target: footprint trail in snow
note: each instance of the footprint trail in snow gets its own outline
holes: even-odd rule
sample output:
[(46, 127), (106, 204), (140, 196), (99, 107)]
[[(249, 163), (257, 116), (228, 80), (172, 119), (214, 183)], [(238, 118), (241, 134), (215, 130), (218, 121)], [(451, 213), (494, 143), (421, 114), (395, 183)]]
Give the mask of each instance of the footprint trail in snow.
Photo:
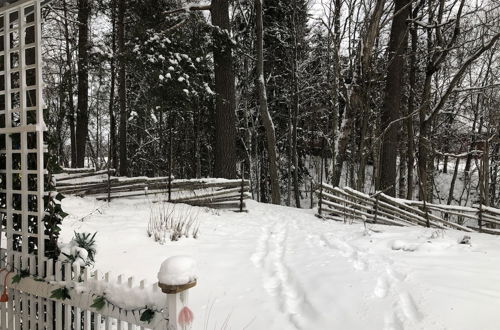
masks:
[(285, 263), (286, 243), (289, 228), (286, 224), (276, 223), (275, 224), (264, 228), (257, 244), (257, 248), (251, 259), (255, 266), (263, 269), (263, 285), (266, 290), (271, 296), (275, 297), (281, 311), (286, 314), (295, 328), (300, 329), (307, 329), (307, 320), (313, 313), (312, 309), (306, 298), (306, 293), (295, 280), (292, 272)]

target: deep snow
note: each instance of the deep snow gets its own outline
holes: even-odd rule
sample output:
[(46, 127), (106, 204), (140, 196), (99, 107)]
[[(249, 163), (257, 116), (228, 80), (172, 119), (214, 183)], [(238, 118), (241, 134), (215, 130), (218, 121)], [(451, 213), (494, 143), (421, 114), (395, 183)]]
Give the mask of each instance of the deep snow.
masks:
[(360, 224), (345, 224), (317, 219), (312, 211), (248, 202), (249, 213), (220, 212), (201, 210), (199, 239), (186, 239), (161, 245), (146, 234), (151, 202), (143, 198), (115, 200), (109, 204), (88, 198), (69, 197), (63, 200), (63, 209), (71, 215), (63, 223), (62, 240), (69, 242), (74, 232), (97, 232), (97, 269), (155, 282), (162, 263), (166, 258), (177, 255), (190, 255), (196, 259), (198, 266), (198, 285), (190, 290), (190, 306), (195, 315), (194, 329), (458, 329), (498, 329), (500, 316), (500, 237), (483, 234), (471, 234), (471, 245), (459, 244), (465, 233), (456, 231), (441, 231), (417, 227), (407, 228), (376, 225), (366, 229)]

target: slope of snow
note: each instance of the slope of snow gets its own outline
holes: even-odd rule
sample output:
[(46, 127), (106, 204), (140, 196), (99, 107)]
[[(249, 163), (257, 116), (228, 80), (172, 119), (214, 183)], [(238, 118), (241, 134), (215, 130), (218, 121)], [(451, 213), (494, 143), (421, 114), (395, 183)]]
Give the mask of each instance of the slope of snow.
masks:
[(202, 209), (199, 219), (201, 225), (198, 239), (183, 239), (163, 245), (154, 242), (146, 233), (150, 207), (144, 198), (117, 200), (108, 205), (89, 198), (69, 197), (63, 201), (63, 208), (71, 215), (64, 221), (62, 239), (68, 242), (75, 232), (97, 232), (97, 269), (147, 280), (154, 283), (162, 262), (169, 257), (177, 255), (189, 255), (196, 259), (198, 266), (198, 285), (190, 290), (190, 307), (194, 312), (194, 329), (458, 329), (497, 329), (500, 322), (500, 237), (481, 234), (467, 233), (471, 238), (471, 245), (459, 244), (465, 233), (456, 231), (440, 231), (423, 228), (405, 228), (376, 225), (366, 229), (361, 225), (353, 225), (319, 220), (312, 210), (303, 210), (248, 202), (249, 213), (218, 212)]

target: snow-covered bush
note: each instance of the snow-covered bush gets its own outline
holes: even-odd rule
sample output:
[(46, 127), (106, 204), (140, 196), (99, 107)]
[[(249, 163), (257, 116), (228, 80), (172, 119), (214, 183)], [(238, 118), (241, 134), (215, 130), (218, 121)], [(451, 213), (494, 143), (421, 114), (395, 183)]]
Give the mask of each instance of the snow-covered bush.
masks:
[(97, 233), (92, 234), (88, 233), (79, 233), (75, 232), (74, 238), (68, 243), (60, 243), (59, 246), (61, 253), (59, 257), (61, 261), (73, 264), (77, 264), (83, 267), (90, 266), (94, 264), (95, 260), (96, 248), (95, 237)]
[(159, 202), (150, 204), (150, 215), (147, 232), (149, 237), (153, 237), (156, 242), (164, 243), (168, 240), (173, 241), (177, 241), (183, 237), (188, 237), (198, 238), (199, 224), (198, 220), (199, 214), (199, 210), (190, 206), (159, 201)]

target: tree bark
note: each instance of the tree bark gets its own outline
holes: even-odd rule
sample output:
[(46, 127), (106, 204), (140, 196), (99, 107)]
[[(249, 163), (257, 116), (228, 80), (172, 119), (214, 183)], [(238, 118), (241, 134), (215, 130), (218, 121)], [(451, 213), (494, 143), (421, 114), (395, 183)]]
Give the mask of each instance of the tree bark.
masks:
[(407, 46), (407, 22), (410, 12), (410, 0), (395, 0), (394, 16), (391, 27), (390, 38), (388, 49), (388, 55), (389, 64), (387, 69), (386, 86), (384, 97), (384, 104), (382, 110), (381, 123), (382, 127), (388, 127), (382, 137), (382, 141), (380, 159), (380, 185), (379, 190), (383, 191), (388, 195), (395, 197), (396, 193), (397, 161), (400, 125), (396, 124), (389, 125), (398, 119), (400, 115), (404, 69), (404, 56)]
[(215, 119), (215, 161), (214, 176), (217, 177), (233, 179), (237, 177), (236, 166), (236, 122), (235, 77), (233, 67), (233, 60), (231, 48), (230, 33), (229, 0), (213, 0), (211, 4), (212, 24), (217, 27), (214, 31), (213, 35), (214, 41), (214, 65), (216, 102)]
[[(333, 39), (333, 77), (329, 77), (331, 84), (332, 101), (331, 122), (332, 135), (330, 146), (331, 144), (332, 170), (332, 176), (334, 172), (337, 151), (337, 145), (340, 103), (340, 78), (341, 74), (340, 55), (341, 33), (340, 19), (341, 17), (341, 9), (342, 5), (341, 0), (335, 0), (335, 7), (333, 13), (334, 36)], [(330, 71), (330, 64), (328, 67)], [(325, 161), (325, 167), (327, 166)]]
[[(361, 43), (359, 59), (359, 67), (355, 69), (351, 90), (345, 93), (349, 95), (344, 115), (345, 117), (340, 130), (337, 153), (333, 172), (332, 185), (339, 186), (343, 167), (343, 163), (347, 160), (348, 150), (349, 145), (353, 144), (355, 132), (355, 120), (359, 113), (364, 113), (367, 106), (367, 96), (366, 85), (370, 78), (370, 74), (371, 60), (373, 56), (373, 51), (378, 34), (380, 23), (384, 8), (385, 0), (377, 0), (373, 12), (371, 13), (366, 32)], [(350, 152), (354, 155), (354, 149)]]
[(127, 140), (127, 126), (128, 116), (126, 104), (126, 70), (125, 47), (125, 26), (124, 22), (125, 18), (126, 4), (126, 0), (119, 0), (118, 5), (118, 20), (117, 24), (118, 42), (119, 61), (118, 80), (118, 92), (120, 115), (119, 140), (120, 147), (119, 148), (120, 163), (119, 170), (119, 174), (126, 177), (128, 174)]
[(298, 122), (300, 102), (298, 68), (298, 49), (299, 45), (298, 40), (297, 22), (296, 15), (297, 7), (296, 2), (294, 2), (293, 9), (293, 44), (292, 83), (293, 97), (292, 136), (292, 148), (293, 170), (293, 180), (295, 204), (297, 208), (301, 207), (300, 185), (299, 180), (299, 168), (298, 145)]
[(76, 146), (75, 123), (75, 110), (73, 98), (73, 60), (70, 45), (71, 41), (70, 40), (69, 31), (68, 24), (69, 26), (68, 15), (67, 2), (66, 0), (62, 2), (63, 6), (64, 20), (64, 30), (66, 58), (66, 65), (67, 67), (64, 76), (65, 85), (66, 89), (65, 93), (67, 94), (66, 101), (68, 109), (67, 117), (68, 125), (70, 132), (70, 137), (71, 167), (76, 168)]
[(78, 59), (78, 105), (77, 110), (76, 133), (75, 142), (76, 140), (76, 166), (81, 168), (85, 166), (86, 145), (88, 134), (88, 99), (89, 79), (88, 75), (89, 53), (89, 27), (90, 5), (88, 0), (78, 0), (78, 7), (79, 34), (78, 49), (79, 54)]
[(116, 26), (116, 0), (113, 0), (111, 4), (112, 38), (112, 56), (110, 62), (110, 69), (111, 73), (110, 82), (110, 90), (109, 113), (110, 128), (109, 149), (109, 157), (108, 162), (110, 162), (111, 167), (116, 169), (118, 166), (117, 141), (116, 132), (115, 103), (115, 92), (116, 70)]
[(257, 50), (257, 85), (259, 93), (259, 97), (260, 113), (264, 127), (266, 132), (268, 161), (269, 161), (269, 172), (271, 184), (271, 198), (273, 204), (280, 204), (281, 202), (280, 190), (278, 172), (278, 161), (276, 145), (276, 137), (274, 124), (268, 108), (267, 95), (264, 73), (263, 40), (263, 13), (262, 15), (263, 0), (255, 0), (256, 24), (257, 42), (256, 46)]

